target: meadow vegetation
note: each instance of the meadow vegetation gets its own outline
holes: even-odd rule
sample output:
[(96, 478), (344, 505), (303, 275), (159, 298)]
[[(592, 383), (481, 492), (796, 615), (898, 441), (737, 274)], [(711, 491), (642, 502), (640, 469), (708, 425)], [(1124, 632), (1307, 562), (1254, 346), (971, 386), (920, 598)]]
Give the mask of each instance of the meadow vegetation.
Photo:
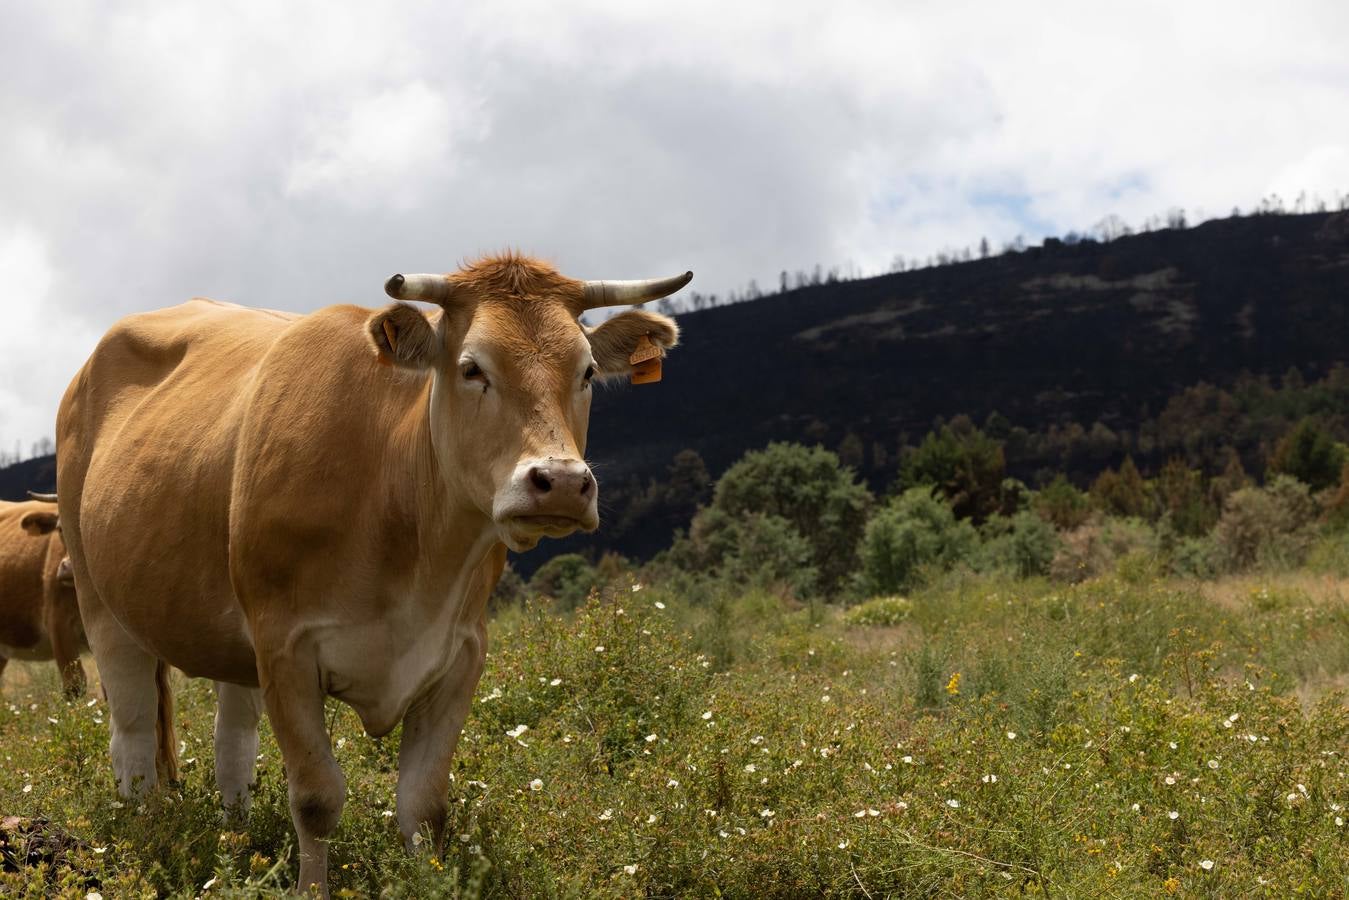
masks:
[[(1343, 896), (1349, 886), (1349, 707), (1349, 540), (1342, 531), (1344, 479), (1313, 485), (1301, 479), (1297, 446), (1324, 471), (1325, 443), (1301, 436), (1261, 485), (1175, 466), (1148, 478), (1127, 462), (1083, 490), (1063, 479), (1036, 491), (988, 469), (987, 442), (966, 442), (978, 459), (961, 461), (961, 440), (944, 441), (887, 496), (875, 497), (828, 451), (777, 444), (731, 468), (671, 547), (647, 564), (557, 556), (526, 581), (511, 573), (495, 596), (488, 663), (453, 768), (451, 819), (443, 852), (404, 853), (393, 816), (398, 734), (374, 741), (340, 703), (329, 707), (334, 750), (348, 777), (348, 803), (332, 845), (333, 891), (340, 896), (1081, 896)], [(140, 804), (117, 801), (107, 760), (107, 709), (101, 699), (62, 700), (51, 666), (12, 664), (0, 692), (0, 816), (18, 816), (0, 827), (0, 896), (280, 896), (297, 870), (280, 757), (264, 723), (256, 799), (245, 831), (222, 830), (211, 765), (212, 695), (206, 683), (177, 680), (182, 781)]]

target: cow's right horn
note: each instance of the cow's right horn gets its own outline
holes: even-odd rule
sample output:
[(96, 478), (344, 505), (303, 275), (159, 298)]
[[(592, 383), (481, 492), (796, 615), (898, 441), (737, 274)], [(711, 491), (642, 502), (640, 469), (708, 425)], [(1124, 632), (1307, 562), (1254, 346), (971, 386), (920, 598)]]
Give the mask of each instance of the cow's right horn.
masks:
[(386, 294), (395, 299), (404, 300), (414, 300), (444, 305), (452, 299), (456, 287), (445, 275), (433, 274), (415, 274), (409, 275), (395, 274), (386, 281), (384, 287)]
[(31, 499), (46, 502), (53, 503), (57, 502), (58, 495), (55, 493), (37, 493), (39, 492), (27, 491), (28, 495)]

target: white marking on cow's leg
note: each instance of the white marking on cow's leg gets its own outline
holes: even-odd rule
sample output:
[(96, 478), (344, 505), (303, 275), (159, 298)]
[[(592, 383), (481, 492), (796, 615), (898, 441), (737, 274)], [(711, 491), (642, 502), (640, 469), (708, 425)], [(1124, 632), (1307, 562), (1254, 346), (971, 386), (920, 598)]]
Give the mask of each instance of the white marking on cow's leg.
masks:
[(316, 888), (322, 897), (327, 898), (327, 839), (337, 826), (344, 803), (346, 790), (344, 776), (333, 755), (324, 719), (324, 692), (319, 680), (319, 669), (311, 647), (307, 652), (288, 643), (283, 652), (269, 654), (259, 653), (259, 671), (266, 710), (285, 764), (291, 815), (298, 837), (300, 864), (298, 891), (304, 893)]
[(220, 792), (227, 819), (246, 822), (250, 804), (249, 790), (254, 778), (255, 764), (259, 746), (258, 723), (262, 710), (261, 690), (222, 682), (216, 682), (217, 708), (215, 719), (214, 737), (216, 782)]
[(486, 623), (480, 620), (465, 638), (449, 671), (421, 698), (412, 705), (404, 718), (397, 787), (397, 813), (400, 831), (409, 851), (415, 848), (415, 837), (423, 827), (429, 827), (435, 851), (440, 852), (448, 804), (447, 789), (451, 760), (471, 705), (472, 697), (483, 670), (486, 648)]
[(110, 745), (113, 768), (119, 794), (124, 797), (143, 796), (157, 785), (156, 752), (157, 743), (158, 697), (156, 683), (156, 658), (137, 646), (122, 631), (121, 640), (96, 639), (101, 650), (96, 656), (109, 707), (111, 738)]

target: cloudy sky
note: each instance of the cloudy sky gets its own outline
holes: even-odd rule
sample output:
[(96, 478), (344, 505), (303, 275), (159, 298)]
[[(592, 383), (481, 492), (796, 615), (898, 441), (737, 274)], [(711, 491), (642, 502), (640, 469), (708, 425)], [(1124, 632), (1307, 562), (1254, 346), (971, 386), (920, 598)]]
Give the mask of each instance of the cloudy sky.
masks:
[(645, 277), (695, 269), (695, 288), (716, 293), (819, 262), (882, 271), (893, 257), (1085, 228), (1113, 212), (1132, 224), (1176, 206), (1200, 217), (1251, 205), (1270, 192), (1336, 197), (1349, 190), (1349, 7), (1343, 0), (1273, 4), (1186, 3), (740, 2), (509, 2), (474, 4), (75, 2), (0, 1), (0, 312), (0, 449), (50, 434), (58, 397), (101, 333), (119, 316), (200, 296), (307, 311), (334, 302), (381, 303), (381, 281), (393, 271), (447, 270), (476, 253), (513, 246), (547, 257), (577, 278)]

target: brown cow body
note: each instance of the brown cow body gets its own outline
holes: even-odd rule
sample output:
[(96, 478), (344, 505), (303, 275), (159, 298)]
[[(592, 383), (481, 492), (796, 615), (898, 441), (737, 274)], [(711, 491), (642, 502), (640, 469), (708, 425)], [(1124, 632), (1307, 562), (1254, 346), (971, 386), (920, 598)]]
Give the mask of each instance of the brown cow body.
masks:
[(38, 501), (0, 502), (0, 674), (9, 660), (56, 660), (66, 692), (74, 696), (83, 692), (86, 677), (78, 656), (86, 646), (73, 583), (61, 570), (66, 553), (61, 534), (54, 526), (57, 516), (57, 504)]
[(63, 398), (57, 424), (59, 503), (84, 618), (111, 706), (113, 763), (120, 790), (129, 795), (153, 786), (172, 744), (163, 696), (156, 706), (155, 677), (166, 663), (217, 682), (216, 777), (227, 806), (246, 805), (257, 747), (257, 720), (265, 705), (286, 764), (292, 813), (301, 843), (301, 884), (326, 889), (326, 841), (340, 814), (346, 788), (324, 725), (323, 697), (330, 694), (353, 706), (370, 734), (383, 735), (402, 722), (397, 819), (406, 842), (428, 824), (439, 840), (446, 812), (448, 767), (486, 656), (485, 602), (504, 565), (506, 548), (527, 549), (543, 537), (597, 527), (596, 487), (582, 459), (592, 373), (620, 374), (640, 333), (670, 347), (677, 335), (670, 320), (634, 310), (587, 333), (575, 320), (592, 289), (528, 259), (504, 256), (448, 276), (395, 276), (386, 288), (393, 296), (436, 301), (443, 308), (431, 315), (401, 303), (378, 310), (339, 305), (301, 316), (199, 300), (122, 320), (105, 336)]

